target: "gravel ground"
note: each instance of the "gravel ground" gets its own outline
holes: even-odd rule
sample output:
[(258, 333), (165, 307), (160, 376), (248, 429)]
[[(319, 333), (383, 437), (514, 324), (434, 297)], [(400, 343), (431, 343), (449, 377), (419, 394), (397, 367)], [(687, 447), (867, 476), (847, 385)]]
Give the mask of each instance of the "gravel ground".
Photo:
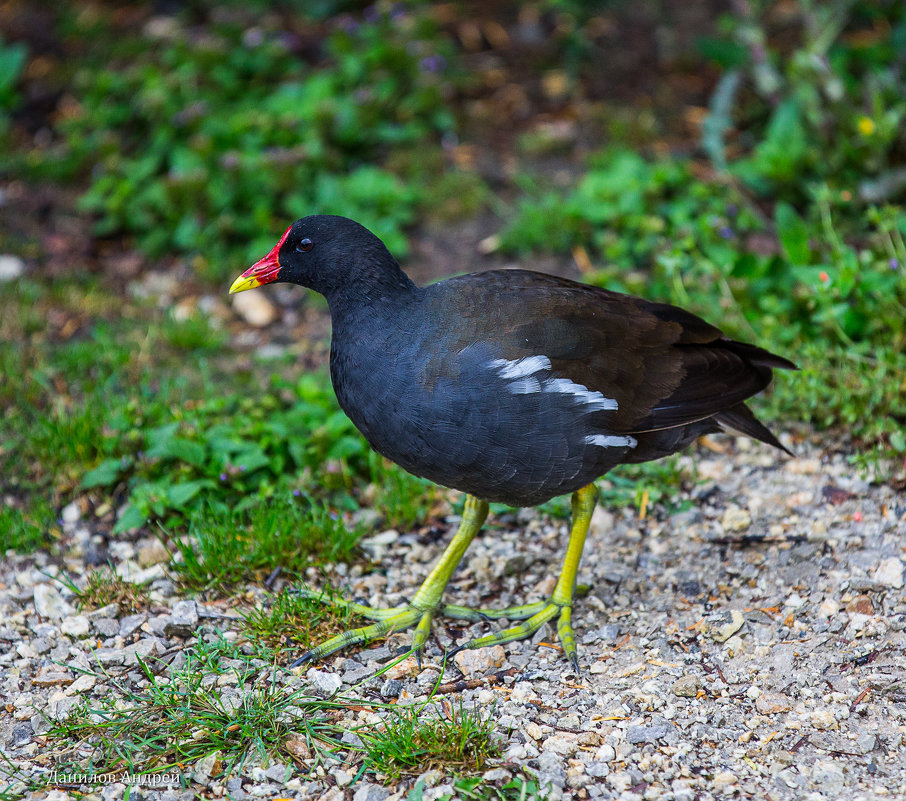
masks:
[[(904, 585), (906, 497), (885, 485), (872, 485), (853, 474), (844, 457), (801, 442), (795, 459), (779, 458), (758, 444), (724, 438), (725, 454), (699, 449), (690, 509), (669, 516), (657, 507), (641, 520), (636, 510), (597, 509), (579, 579), (592, 587), (573, 612), (582, 669), (577, 676), (562, 658), (548, 629), (528, 642), (458, 654), (442, 679), (441, 695), (491, 711), (503, 740), (504, 758), (484, 778), (500, 786), (515, 772), (538, 778), (550, 797), (688, 800), (730, 797), (782, 799), (906, 798), (906, 591)], [(150, 612), (120, 617), (114, 607), (80, 615), (66, 589), (49, 577), (62, 565), (45, 555), (8, 556), (0, 572), (0, 743), (10, 765), (31, 777), (53, 769), (54, 755), (42, 735), (85, 697), (96, 699), (110, 693), (112, 680), (140, 683), (136, 657), (177, 656), (195, 637), (210, 637), (214, 627), (229, 627), (230, 609), (178, 597), (163, 568), (164, 556), (154, 540), (113, 543), (110, 551), (120, 573), (153, 582)], [(525, 510), (502, 521), (473, 544), (447, 592), (448, 602), (502, 606), (534, 600), (551, 591), (566, 541), (566, 525)], [(438, 680), (442, 648), (489, 630), (484, 623), (458, 629), (439, 623), (420, 672), (411, 658), (380, 678), (366, 679), (405, 637), (283, 677), (287, 685), (412, 703), (424, 698)], [(213, 765), (207, 761), (187, 770), (196, 791), (215, 796), (350, 799), (366, 801), (406, 798), (415, 778), (385, 785), (373, 776), (356, 780), (352, 766), (328, 767), (315, 781), (296, 778), (281, 765), (252, 766), (222, 785), (208, 777)], [(368, 543), (381, 568), (364, 575), (360, 567), (340, 568), (338, 580), (375, 605), (395, 604), (411, 595), (448, 539), (385, 532)], [(78, 581), (94, 537), (73, 505), (63, 515), (69, 553), (62, 564)], [(437, 773), (426, 775), (425, 800), (452, 793), (451, 779)], [(124, 784), (80, 788), (92, 798), (122, 798)], [(193, 798), (193, 791), (139, 789), (131, 797)], [(349, 712), (349, 725), (363, 723), (373, 712)], [(67, 799), (65, 790), (36, 796)]]

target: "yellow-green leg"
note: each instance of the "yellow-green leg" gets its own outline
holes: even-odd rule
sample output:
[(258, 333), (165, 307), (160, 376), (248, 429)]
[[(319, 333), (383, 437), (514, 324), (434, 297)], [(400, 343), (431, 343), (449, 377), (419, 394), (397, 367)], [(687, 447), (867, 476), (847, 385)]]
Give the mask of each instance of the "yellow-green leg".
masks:
[(464, 649), (498, 645), (532, 636), (545, 623), (558, 616), (558, 637), (565, 655), (578, 671), (577, 649), (571, 622), (571, 611), (578, 569), (596, 501), (597, 493), (594, 485), (589, 485), (573, 493), (572, 501), (572, 521), (570, 537), (560, 577), (550, 600), (496, 610), (484, 609), (470, 611), (479, 617), (521, 619), (525, 621), (518, 625), (487, 636), (474, 639), (455, 649), (454, 653)]
[[(293, 666), (321, 659), (339, 650), (353, 645), (366, 644), (394, 632), (414, 627), (413, 648), (419, 657), (429, 634), (432, 618), (442, 609), (453, 617), (465, 617), (477, 620), (483, 618), (480, 613), (460, 607), (442, 607), (441, 598), (445, 588), (468, 547), (481, 528), (488, 514), (488, 502), (467, 495), (462, 520), (456, 534), (433, 569), (409, 604), (389, 609), (378, 609), (347, 601), (339, 602), (359, 615), (378, 621), (373, 624), (341, 633), (307, 652), (294, 662)], [(302, 591), (310, 597), (319, 597), (317, 593)]]

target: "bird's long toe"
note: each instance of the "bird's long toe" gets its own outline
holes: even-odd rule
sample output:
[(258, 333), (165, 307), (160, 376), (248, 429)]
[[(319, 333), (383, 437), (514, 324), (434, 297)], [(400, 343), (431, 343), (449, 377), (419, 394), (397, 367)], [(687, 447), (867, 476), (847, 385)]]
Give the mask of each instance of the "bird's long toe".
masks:
[(329, 639), (299, 657), (290, 667), (295, 667), (305, 663), (321, 660), (342, 649), (353, 646), (367, 644), (397, 631), (403, 631), (412, 627), (416, 628), (412, 649), (422, 650), (428, 635), (433, 614), (432, 610), (425, 610), (410, 606), (402, 608), (388, 609), (377, 609), (365, 608), (382, 615), (375, 623), (366, 626), (348, 630)]
[(566, 656), (574, 662), (576, 653), (575, 640), (570, 622), (571, 605), (563, 605), (550, 600), (521, 606), (513, 607), (506, 610), (493, 610), (499, 613), (506, 612), (497, 616), (514, 619), (525, 618), (519, 624), (488, 635), (473, 639), (454, 649), (451, 654), (464, 650), (504, 644), (531, 637), (546, 623), (559, 616), (558, 631)]
[(319, 591), (304, 586), (297, 589), (296, 593), (302, 597), (330, 606), (338, 607), (351, 612), (363, 618), (379, 621), (391, 618), (411, 608), (408, 604), (396, 607), (388, 608), (373, 607), (346, 599), (342, 597)]

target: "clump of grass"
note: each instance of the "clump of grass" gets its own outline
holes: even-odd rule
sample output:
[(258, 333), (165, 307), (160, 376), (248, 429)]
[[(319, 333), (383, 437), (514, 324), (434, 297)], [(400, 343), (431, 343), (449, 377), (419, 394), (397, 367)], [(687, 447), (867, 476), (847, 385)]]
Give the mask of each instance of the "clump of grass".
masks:
[(445, 702), (434, 706), (434, 714), (425, 714), (425, 705), (403, 707), (392, 707), (382, 729), (361, 734), (364, 745), (367, 764), (372, 768), (393, 778), (406, 774), (415, 774), (437, 768), (448, 769), (461, 774), (477, 773), (482, 771), (490, 761), (499, 755), (500, 749), (493, 737), (493, 723), (490, 716), (483, 718), (477, 710), (465, 710), (460, 702), (458, 709)]
[(80, 609), (92, 610), (113, 604), (118, 606), (121, 614), (129, 614), (137, 612), (148, 607), (150, 600), (145, 587), (123, 578), (109, 567), (90, 572), (87, 577), (87, 585), (82, 589), (76, 590)]
[(300, 576), (314, 561), (327, 562), (349, 558), (362, 534), (358, 528), (350, 530), (341, 519), (322, 507), (310, 507), (288, 501), (278, 501), (271, 499), (244, 511), (220, 507), (203, 509), (190, 518), (188, 539), (172, 539), (177, 552), (171, 566), (183, 585), (190, 590), (223, 592), (243, 582), (261, 580), (278, 568), (288, 576)]
[(356, 617), (346, 605), (330, 603), (333, 593), (328, 591), (328, 597), (323, 600), (311, 598), (289, 590), (285, 590), (270, 597), (264, 606), (257, 607), (244, 614), (243, 635), (274, 659), (281, 662), (287, 661), (300, 652), (333, 635), (354, 626)]
[(210, 675), (227, 672), (196, 647), (188, 652), (184, 666), (165, 679), (141, 659), (138, 664), (147, 686), (137, 689), (115, 683), (116, 691), (95, 702), (87, 702), (62, 722), (53, 725), (47, 734), (51, 741), (63, 743), (77, 753), (78, 767), (83, 772), (101, 773), (117, 769), (137, 774), (161, 772), (186, 765), (216, 754), (212, 778), (222, 778), (237, 770), (251, 757), (261, 761), (276, 758), (298, 761), (301, 752), (318, 760), (335, 750), (349, 748), (340, 742), (343, 730), (333, 723), (342, 704), (314, 699), (289, 691), (272, 681), (249, 687), (242, 686), (253, 670), (235, 670), (240, 694), (228, 694), (224, 688), (210, 682)]

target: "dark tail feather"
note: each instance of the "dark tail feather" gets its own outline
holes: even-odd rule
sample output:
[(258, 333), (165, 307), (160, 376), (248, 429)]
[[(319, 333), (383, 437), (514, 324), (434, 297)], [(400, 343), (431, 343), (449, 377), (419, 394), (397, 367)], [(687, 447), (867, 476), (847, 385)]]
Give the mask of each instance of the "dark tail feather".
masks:
[(759, 421), (745, 404), (740, 403), (715, 415), (714, 419), (723, 427), (731, 428), (739, 432), (777, 448), (792, 456), (792, 452), (782, 445), (772, 433)]
[(732, 340), (722, 339), (719, 343), (753, 364), (778, 369), (784, 369), (799, 370), (798, 365), (784, 358), (757, 346)]

